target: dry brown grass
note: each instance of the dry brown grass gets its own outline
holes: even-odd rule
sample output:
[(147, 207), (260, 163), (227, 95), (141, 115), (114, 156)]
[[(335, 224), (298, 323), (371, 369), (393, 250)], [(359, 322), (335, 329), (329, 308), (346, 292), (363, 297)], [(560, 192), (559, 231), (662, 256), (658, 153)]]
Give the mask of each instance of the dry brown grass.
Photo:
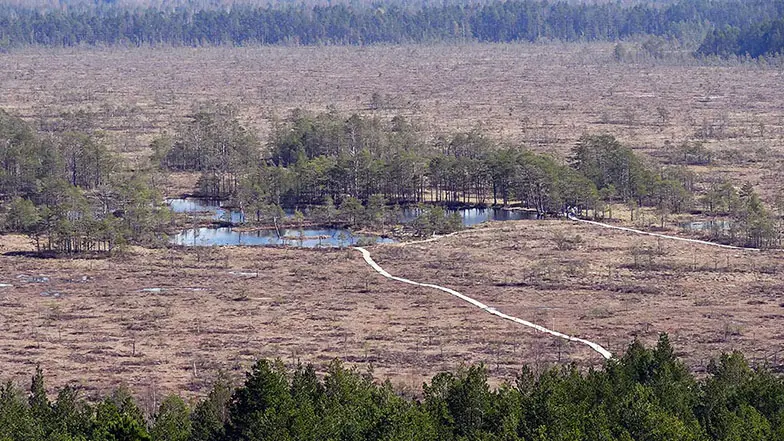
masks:
[[(220, 369), (238, 376), (257, 357), (279, 357), (288, 362), (312, 362), (322, 367), (336, 356), (363, 368), (372, 365), (378, 378), (388, 378), (403, 389), (416, 391), (422, 381), (437, 371), (456, 368), (460, 363), (486, 363), (495, 381), (512, 378), (524, 363), (538, 368), (560, 362), (574, 362), (583, 367), (600, 365), (601, 357), (583, 345), (561, 341), (492, 316), (439, 291), (389, 281), (373, 272), (354, 250), (319, 251), (260, 248), (224, 248), (218, 249), (140, 250), (109, 260), (37, 259), (0, 255), (0, 283), (12, 283), (13, 288), (0, 288), (0, 323), (4, 337), (0, 345), (0, 372), (24, 382), (37, 362), (43, 364), (52, 385), (76, 382), (91, 391), (105, 391), (125, 380), (139, 393), (187, 390), (201, 394)], [(378, 262), (392, 274), (451, 287), (509, 314), (597, 342), (618, 353), (635, 337), (652, 344), (659, 332), (669, 332), (682, 358), (698, 373), (719, 352), (740, 349), (757, 363), (783, 349), (784, 310), (780, 254), (730, 251), (637, 236), (559, 221), (525, 221), (492, 224), (432, 244), (374, 247), (371, 251)], [(556, 232), (568, 237), (581, 236), (574, 249), (558, 250)], [(18, 249), (25, 243), (19, 237), (2, 237), (4, 250)], [(23, 282), (22, 275), (50, 277), (48, 282)], [(648, 250), (634, 266), (633, 248)], [(42, 296), (42, 292), (60, 292), (61, 297)]]
[[(669, 333), (684, 361), (697, 372), (702, 371), (709, 359), (724, 351), (741, 350), (751, 359), (761, 363), (767, 357), (781, 368), (784, 345), (784, 312), (781, 256), (780, 252), (735, 251), (647, 237), (558, 221), (530, 221), (496, 224), (425, 246), (381, 247), (375, 252), (376, 260), (391, 273), (416, 280), (434, 280), (474, 297), (507, 313), (595, 341), (620, 354), (633, 337), (652, 345), (661, 331)], [(558, 249), (560, 236), (576, 238), (573, 249)]]
[[(608, 132), (653, 157), (664, 158), (666, 144), (702, 138), (719, 159), (713, 166), (694, 168), (703, 177), (725, 177), (757, 183), (768, 200), (780, 187), (784, 132), (782, 72), (774, 67), (614, 63), (611, 44), (546, 45), (512, 45), (155, 49), (30, 49), (0, 56), (0, 106), (45, 126), (59, 120), (63, 112), (85, 110), (95, 113), (95, 128), (106, 131), (113, 146), (133, 162), (147, 156), (149, 140), (179, 123), (195, 102), (215, 100), (237, 104), (244, 119), (265, 136), (274, 120), (296, 107), (368, 113), (372, 94), (379, 93), (387, 104), (376, 113), (411, 115), (429, 135), (481, 126), (494, 136), (564, 155), (582, 133)], [(562, 342), (486, 315), (444, 294), (389, 281), (371, 272), (357, 252), (227, 248), (215, 250), (138, 250), (111, 260), (44, 260), (0, 255), (0, 283), (14, 283), (14, 288), (0, 288), (0, 373), (26, 382), (36, 362), (41, 362), (54, 386), (77, 381), (90, 390), (105, 391), (124, 379), (139, 392), (185, 390), (201, 393), (219, 368), (238, 375), (258, 356), (326, 363), (335, 356), (375, 368), (377, 376), (414, 390), (436, 371), (467, 362), (486, 362), (495, 379), (510, 378), (523, 363), (543, 366), (561, 359), (585, 366), (600, 362), (599, 356), (581, 345)], [(393, 274), (452, 287), (510, 314), (600, 342), (618, 353), (635, 336), (651, 343), (659, 331), (669, 332), (687, 363), (699, 372), (709, 356), (738, 348), (757, 361), (782, 349), (784, 311), (778, 254), (736, 252), (657, 240), (558, 222), (517, 222), (491, 225), (441, 242), (409, 247), (375, 247), (373, 254)], [(194, 184), (192, 175), (171, 176), (168, 193), (187, 193)], [(0, 237), (1, 253), (29, 246), (17, 236)], [(582, 236), (575, 247), (556, 248), (558, 230), (563, 237)], [(49, 283), (23, 283), (20, 274), (49, 276)], [(43, 291), (63, 293), (59, 298), (40, 296)], [(259, 271), (258, 278), (230, 273)], [(161, 292), (140, 291), (160, 286)]]
[[(455, 368), (462, 363), (486, 362), (497, 378), (511, 378), (523, 362), (557, 362), (556, 341), (520, 330), (439, 293), (387, 281), (374, 273), (354, 250), (312, 251), (292, 249), (246, 248), (171, 250), (136, 250), (125, 256), (106, 260), (37, 259), (17, 256), (0, 256), (0, 283), (12, 283), (13, 288), (0, 288), (0, 322), (4, 336), (0, 349), (0, 371), (24, 383), (37, 362), (42, 364), (52, 385), (76, 382), (89, 391), (105, 391), (124, 381), (140, 393), (147, 390), (203, 392), (220, 369), (238, 377), (258, 357), (279, 357), (291, 364), (298, 360), (324, 366), (335, 356), (363, 367), (372, 365), (378, 378), (389, 378), (402, 389), (417, 390), (423, 381), (438, 370)], [(563, 349), (563, 361), (575, 357), (597, 363), (598, 359), (581, 347)], [(5, 251), (19, 249), (25, 241), (12, 235), (1, 238)], [(22, 275), (49, 277), (47, 282), (26, 282)], [(161, 288), (161, 292), (143, 290), (147, 288)], [(59, 298), (44, 294), (60, 293)]]
[(767, 195), (777, 188), (782, 162), (784, 132), (782, 74), (780, 67), (764, 67), (752, 64), (731, 66), (679, 65), (668, 63), (617, 63), (612, 58), (612, 44), (467, 45), (343, 47), (287, 47), (119, 49), (29, 49), (0, 56), (0, 105), (34, 121), (53, 121), (66, 111), (87, 110), (96, 114), (96, 127), (107, 131), (116, 148), (132, 159), (147, 155), (150, 138), (170, 129), (200, 101), (233, 102), (244, 117), (264, 138), (274, 120), (296, 107), (322, 111), (333, 105), (338, 111), (370, 113), (371, 96), (377, 92), (386, 106), (377, 112), (383, 115), (399, 113), (416, 118), (425, 133), (435, 134), (481, 127), (501, 139), (525, 143), (539, 150), (565, 153), (582, 133), (609, 132), (642, 151), (661, 157), (667, 140), (674, 145), (690, 139), (703, 139), (719, 160), (714, 167), (698, 169), (702, 173), (759, 183)]

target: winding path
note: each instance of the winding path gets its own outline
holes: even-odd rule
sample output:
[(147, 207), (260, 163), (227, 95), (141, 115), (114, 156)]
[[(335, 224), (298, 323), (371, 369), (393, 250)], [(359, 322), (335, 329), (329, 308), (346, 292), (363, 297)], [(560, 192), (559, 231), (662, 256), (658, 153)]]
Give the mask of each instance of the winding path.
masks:
[(737, 246), (726, 245), (713, 242), (695, 239), (692, 239), (639, 230), (626, 227), (617, 226), (599, 222), (581, 219), (569, 214), (567, 218), (573, 221), (602, 227), (612, 229), (656, 237), (705, 245), (728, 249), (746, 251), (761, 251), (760, 249), (756, 248), (737, 247)]
[(485, 311), (486, 312), (502, 318), (566, 340), (582, 343), (587, 345), (608, 360), (612, 357), (612, 353), (596, 343), (583, 339), (567, 335), (544, 327), (501, 312), (472, 298), (458, 292), (452, 289), (433, 284), (416, 282), (411, 280), (391, 275), (373, 260), (368, 250), (361, 247), (353, 247), (362, 253), (364, 259), (376, 272), (389, 279), (408, 284), (440, 290), (452, 295)]
[[(377, 272), (386, 278), (408, 284), (440, 290), (445, 292), (473, 305), (489, 313), (499, 317), (569, 341), (583, 343), (607, 359), (613, 357), (610, 352), (598, 344), (587, 340), (567, 335), (501, 312), (472, 298), (451, 289), (433, 284), (416, 282), (411, 280), (391, 275), (373, 260), (369, 252), (364, 247), (354, 247), (361, 252), (365, 261)], [(761, 251), (760, 249), (731, 246), (708, 241), (680, 237), (650, 232), (593, 221), (581, 219), (569, 214), (568, 219), (576, 222), (643, 235), (704, 245), (740, 251)], [(452, 233), (444, 236), (437, 236), (427, 239), (403, 244), (411, 244), (426, 243), (457, 234)]]

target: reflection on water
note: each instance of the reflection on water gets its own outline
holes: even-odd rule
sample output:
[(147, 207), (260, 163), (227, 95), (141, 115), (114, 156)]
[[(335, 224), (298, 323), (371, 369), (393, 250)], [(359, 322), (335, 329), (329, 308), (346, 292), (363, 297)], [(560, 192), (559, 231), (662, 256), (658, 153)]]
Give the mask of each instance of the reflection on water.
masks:
[(223, 208), (223, 202), (219, 200), (196, 198), (178, 198), (174, 199), (167, 199), (166, 202), (174, 213), (210, 213), (212, 220), (229, 222), (237, 224), (245, 221), (243, 214), (240, 211)]
[[(165, 200), (175, 213), (212, 213), (212, 219), (226, 221), (233, 223), (241, 223), (245, 221), (243, 214), (238, 210), (233, 210), (223, 207), (223, 202), (219, 200), (196, 198), (175, 198)], [(460, 208), (462, 209), (446, 210), (447, 214), (459, 213), (465, 227), (476, 225), (486, 221), (499, 221), (536, 219), (537, 212), (527, 210), (510, 210), (495, 208)], [(422, 213), (423, 209), (417, 207), (401, 208), (398, 217), (401, 223), (408, 223), (413, 221)], [(292, 217), (295, 210), (291, 209), (284, 209), (285, 217)]]
[[(462, 208), (454, 210), (445, 210), (448, 214), (452, 214), (456, 212), (461, 216), (463, 225), (467, 227), (479, 224), (486, 221), (532, 220), (537, 218), (537, 214), (535, 211), (523, 210), (508, 210), (496, 208)], [(404, 223), (412, 222), (424, 211), (420, 208), (406, 208), (401, 210), (400, 220)]]
[(265, 246), (282, 245), (298, 246), (310, 248), (317, 247), (339, 247), (373, 243), (394, 243), (393, 239), (356, 235), (345, 229), (330, 229), (332, 228), (298, 230), (294, 229), (282, 229), (280, 238), (275, 230), (263, 230), (247, 232), (236, 231), (230, 227), (222, 227), (220, 228), (208, 228), (188, 229), (171, 237), (171, 243), (179, 245), (194, 246), (209, 246), (216, 245), (220, 246), (233, 245)]
[(695, 231), (729, 231), (732, 226), (732, 221), (728, 220), (711, 220), (707, 221), (696, 221), (681, 223), (680, 226), (686, 230)]
[[(298, 230), (290, 229), (282, 230), (280, 238), (275, 230), (264, 230), (248, 232), (241, 232), (229, 227), (214, 228), (206, 227), (195, 229), (189, 229), (172, 236), (170, 242), (174, 244), (192, 246), (233, 245), (287, 245), (307, 247), (338, 247), (355, 245), (360, 242), (365, 243), (391, 243), (395, 240), (373, 237), (352, 235), (349, 230), (328, 228)], [(197, 198), (179, 198), (165, 200), (175, 213), (210, 213), (213, 220), (229, 222), (236, 224), (244, 223), (245, 219), (241, 211), (224, 208), (221, 201)], [(479, 224), (486, 221), (501, 221), (535, 219), (538, 213), (525, 210), (508, 210), (493, 208), (465, 208), (454, 210), (446, 210), (448, 214), (458, 213), (462, 219), (463, 225), (467, 227)], [(422, 212), (422, 208), (403, 208), (398, 214), (398, 218), (401, 223), (413, 222)], [(283, 211), (287, 217), (293, 216), (294, 210), (288, 209)]]
[(174, 198), (172, 199), (166, 199), (166, 202), (172, 210), (177, 213), (198, 212), (210, 212), (220, 208), (222, 203), (218, 200), (195, 198)]
[[(244, 214), (239, 210), (226, 208), (223, 206), (224, 202), (219, 200), (198, 198), (174, 198), (165, 200), (174, 213), (211, 213), (211, 220), (229, 222), (233, 224), (240, 224), (246, 221)], [(295, 210), (291, 209), (284, 209), (284, 217), (293, 217)]]

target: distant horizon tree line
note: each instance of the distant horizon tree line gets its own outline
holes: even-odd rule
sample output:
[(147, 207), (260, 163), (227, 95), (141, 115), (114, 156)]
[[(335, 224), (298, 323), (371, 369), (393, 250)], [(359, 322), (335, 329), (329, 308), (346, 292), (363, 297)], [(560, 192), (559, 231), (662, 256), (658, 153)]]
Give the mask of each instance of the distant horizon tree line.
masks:
[[(518, 0), (494, 1), (456, 2), (341, 2), (321, 4), (281, 2), (262, 6), (237, 2), (224, 7), (203, 7), (196, 3), (174, 5), (123, 7), (106, 3), (91, 7), (65, 4), (57, 8), (38, 8), (15, 4), (0, 4), (0, 51), (30, 45), (53, 46), (155, 46), (159, 45), (196, 46), (293, 44), (298, 45), (348, 45), (422, 43), (453, 41), (499, 42), (540, 41), (617, 41), (649, 36), (668, 38), (696, 47), (708, 35), (697, 55), (733, 53), (734, 46), (713, 52), (714, 42), (723, 47), (727, 29), (765, 30), (759, 24), (781, 21), (784, 10), (784, 0), (682, 0), (670, 2), (588, 2)], [(782, 49), (778, 42), (761, 51), (753, 50), (750, 54), (772, 54)], [(775, 30), (766, 34), (769, 40), (779, 41)], [(755, 30), (742, 40), (757, 41)]]

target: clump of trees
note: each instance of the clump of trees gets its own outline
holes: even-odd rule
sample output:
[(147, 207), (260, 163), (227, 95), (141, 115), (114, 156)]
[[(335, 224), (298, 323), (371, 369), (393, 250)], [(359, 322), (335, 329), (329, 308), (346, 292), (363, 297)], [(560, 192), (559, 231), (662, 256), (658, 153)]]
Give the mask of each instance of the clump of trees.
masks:
[[(254, 150), (255, 141), (233, 119), (216, 132), (204, 133), (202, 120), (214, 121), (226, 116), (196, 117), (170, 141), (164, 138), (155, 141), (156, 159), (169, 170), (187, 170), (203, 173), (200, 182), (230, 183), (201, 188), (207, 196), (232, 198), (238, 206), (252, 213), (278, 206), (294, 207), (324, 204), (329, 197), (338, 206), (351, 197), (366, 205), (378, 195), (391, 204), (441, 203), (446, 204), (506, 204), (513, 200), (544, 213), (562, 212), (566, 207), (593, 209), (603, 189), (619, 199), (638, 199), (642, 205), (655, 199), (651, 192), (657, 182), (656, 174), (634, 153), (610, 136), (585, 136), (576, 147), (573, 164), (567, 165), (548, 155), (538, 154), (524, 148), (499, 146), (477, 130), (427, 141), (413, 124), (399, 116), (387, 122), (375, 117), (351, 116), (347, 118), (332, 112), (318, 114), (296, 111), (285, 121), (278, 123), (266, 147), (259, 152)], [(202, 164), (220, 164), (206, 170)]]
[[(201, 108), (171, 136), (162, 136), (153, 141), (153, 162), (166, 170), (199, 172), (199, 190), (204, 196), (228, 199), (252, 222), (276, 224), (282, 220), (284, 207), (307, 212), (320, 224), (378, 228), (398, 223), (392, 206), (423, 204), (454, 205), (518, 204), (542, 214), (559, 214), (571, 210), (596, 217), (612, 216), (612, 204), (624, 203), (632, 208), (655, 207), (663, 226), (669, 216), (694, 207), (696, 175), (683, 166), (662, 166), (651, 163), (610, 135), (585, 135), (576, 143), (568, 162), (518, 146), (499, 145), (478, 130), (430, 139), (400, 115), (388, 121), (359, 115), (342, 116), (334, 112), (315, 114), (296, 110), (285, 121), (279, 121), (265, 145), (241, 123), (234, 109), (226, 105)], [(68, 252), (111, 251), (127, 243), (151, 244), (164, 236), (163, 228), (170, 214), (147, 174), (126, 172), (99, 133), (75, 132), (68, 124), (63, 131), (40, 135), (22, 120), (4, 112), (0, 114), (0, 229), (28, 234), (40, 251)], [(721, 236), (721, 240), (756, 247), (781, 246), (781, 222), (765, 208), (751, 186), (740, 188), (727, 184), (711, 187), (700, 200), (709, 213), (732, 216), (734, 228)], [(418, 235), (455, 231), (457, 220), (436, 209), (429, 209), (412, 227)], [(675, 155), (687, 162), (711, 159), (702, 146), (684, 144)]]
[(423, 386), (423, 396), (416, 401), (398, 394), (389, 382), (377, 383), (372, 376), (334, 361), (321, 377), (310, 364), (288, 368), (279, 361), (259, 360), (246, 375), (244, 383), (234, 390), (224, 379), (217, 382), (206, 397), (189, 405), (176, 395), (166, 397), (152, 416), (143, 414), (125, 387), (96, 403), (87, 403), (71, 386), (60, 390), (53, 402), (47, 396), (42, 372), (38, 368), (26, 395), (10, 382), (0, 388), (0, 439), (35, 440), (49, 439), (218, 441), (225, 440), (484, 440), (724, 440), (784, 441), (784, 379), (763, 367), (752, 369), (740, 353), (725, 354), (710, 363), (705, 376), (697, 379), (675, 356), (667, 336), (663, 334), (655, 348), (649, 349), (634, 341), (622, 357), (608, 361), (602, 369), (582, 372), (571, 366), (556, 366), (537, 373), (524, 367), (515, 380), (494, 388), (489, 387), (487, 370), (481, 365), (460, 367), (457, 371), (439, 373)]
[[(200, 172), (200, 190), (205, 196), (230, 199), (249, 221), (275, 223), (282, 217), (283, 208), (304, 209), (322, 224), (360, 227), (393, 225), (396, 219), (383, 207), (432, 203), (445, 205), (502, 204), (516, 203), (544, 214), (557, 214), (572, 210), (596, 217), (612, 216), (612, 206), (621, 202), (632, 208), (632, 221), (638, 208), (654, 207), (663, 227), (670, 215), (694, 209), (697, 176), (685, 166), (710, 162), (711, 154), (702, 145), (685, 143), (671, 151), (669, 167), (650, 162), (610, 135), (585, 135), (578, 140), (567, 162), (517, 146), (499, 145), (478, 130), (430, 139), (424, 136), (413, 123), (398, 115), (389, 121), (355, 114), (347, 117), (331, 112), (317, 114), (296, 110), (285, 121), (278, 121), (265, 145), (240, 123), (233, 109), (221, 106), (200, 110), (172, 138), (162, 137), (153, 142), (154, 160), (168, 170)], [(755, 196), (744, 196), (745, 205), (717, 199), (719, 195), (712, 188), (702, 200), (712, 213), (718, 207), (731, 205), (737, 231), (721, 239), (746, 246), (765, 247), (776, 246), (780, 241), (777, 223)], [(454, 230), (454, 222), (442, 213), (430, 209), (413, 227), (420, 235)], [(722, 188), (724, 193), (739, 191), (731, 186)], [(741, 189), (744, 195), (754, 190)]]
[(681, 175), (677, 169), (658, 169), (645, 163), (643, 159), (610, 135), (600, 135), (596, 136), (582, 136), (573, 150), (572, 166), (595, 184), (604, 200), (635, 201), (640, 206), (652, 205), (662, 208), (669, 208), (678, 213), (689, 206), (689, 193), (686, 189), (689, 177)]
[(777, 216), (765, 207), (751, 183), (746, 182), (739, 189), (728, 182), (713, 182), (709, 187), (706, 193), (701, 199), (704, 209), (708, 214), (728, 219), (725, 223), (715, 223), (713, 228), (709, 229), (710, 236), (715, 240), (723, 241), (753, 248), (766, 248), (781, 247), (782, 243), (781, 215)]
[(255, 135), (240, 124), (236, 116), (236, 110), (232, 106), (216, 106), (202, 108), (189, 117), (189, 122), (183, 125), (173, 139), (166, 136), (156, 139), (153, 143), (153, 160), (158, 162), (166, 168), (173, 171), (200, 171), (199, 189), (203, 194), (216, 197), (231, 194), (237, 190), (240, 176), (244, 176), (249, 169), (249, 165), (258, 162), (259, 143)]
[(34, 240), (38, 251), (68, 252), (111, 251), (130, 242), (151, 243), (159, 235), (161, 223), (165, 222), (169, 211), (162, 207), (160, 195), (149, 186), (144, 176), (137, 174), (125, 174), (117, 165), (121, 162), (111, 153), (100, 135), (77, 132), (59, 132), (44, 136), (39, 135), (24, 121), (0, 110), (0, 226), (1, 230), (27, 234)]
[(442, 207), (436, 206), (435, 207), (423, 208), (421, 212), (412, 223), (412, 227), (416, 236), (428, 236), (440, 234), (446, 234), (461, 230), (463, 228), (462, 219), (457, 212), (449, 213), (445, 211)]
[(603, 203), (624, 202), (632, 208), (632, 220), (634, 220), (634, 208), (648, 206), (657, 208), (663, 225), (668, 215), (685, 211), (692, 206), (694, 174), (681, 167), (658, 167), (648, 164), (631, 149), (609, 135), (582, 136), (573, 150), (572, 166), (583, 174), (596, 185)]

